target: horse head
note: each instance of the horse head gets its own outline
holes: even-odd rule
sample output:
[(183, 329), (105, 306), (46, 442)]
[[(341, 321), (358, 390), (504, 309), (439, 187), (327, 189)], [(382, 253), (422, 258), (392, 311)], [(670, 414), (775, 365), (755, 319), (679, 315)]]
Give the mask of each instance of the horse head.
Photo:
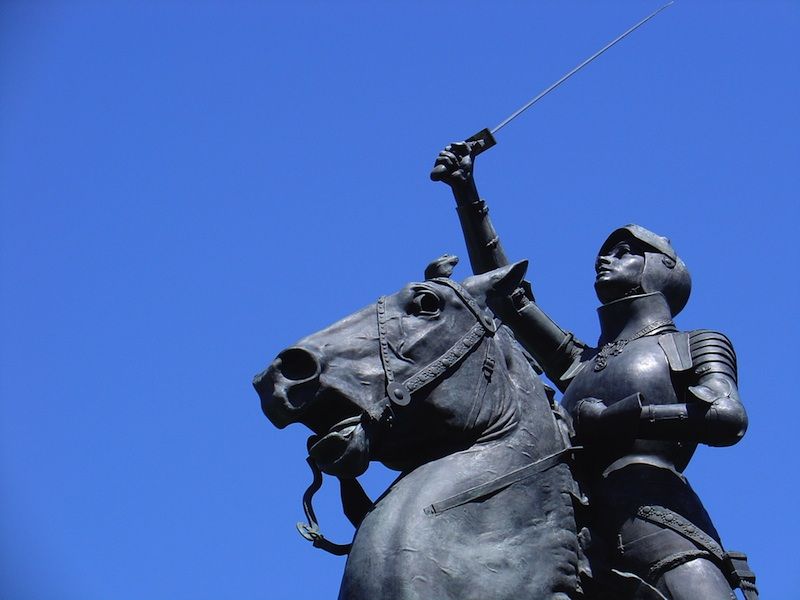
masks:
[[(335, 553), (349, 552), (339, 600), (440, 598), (450, 600), (469, 598), (570, 598), (563, 590), (577, 589), (578, 545), (571, 499), (573, 480), (564, 459), (569, 449), (544, 386), (511, 333), (487, 307), (494, 297), (505, 297), (519, 286), (527, 266), (525, 261), (458, 282), (449, 278), (453, 258), (430, 264), (424, 281), (413, 283), (282, 351), (267, 369), (253, 380), (265, 414), (279, 429), (297, 421), (312, 429), (308, 452), (316, 466), (346, 482), (364, 472), (372, 460), (403, 473), (365, 513), (351, 546), (331, 548)], [(316, 544), (321, 543), (310, 509), (305, 510), (312, 523), (300, 532)]]
[(505, 373), (507, 384), (525, 385), (524, 378), (534, 376), (520, 349), (513, 343), (509, 332), (498, 328), (493, 314), (485, 307), (494, 294), (505, 293), (519, 285), (528, 264), (524, 261), (482, 275), (469, 277), (460, 284), (446, 277), (433, 277), (413, 283), (280, 352), (270, 366), (253, 380), (265, 414), (279, 429), (298, 421), (313, 430), (309, 451), (322, 470), (330, 474), (351, 477), (363, 473), (370, 460), (377, 460), (394, 469), (406, 471), (421, 463), (502, 434), (517, 423), (520, 415), (510, 393), (485, 394), (486, 387), (498, 369)]

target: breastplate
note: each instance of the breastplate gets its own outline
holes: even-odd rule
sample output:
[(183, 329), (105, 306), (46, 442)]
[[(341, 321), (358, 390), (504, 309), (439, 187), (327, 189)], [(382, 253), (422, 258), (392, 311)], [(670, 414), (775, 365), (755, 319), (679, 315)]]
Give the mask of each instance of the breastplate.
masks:
[[(569, 384), (562, 400), (562, 405), (572, 416), (579, 401), (585, 398), (601, 399), (608, 407), (637, 392), (642, 394), (644, 404), (662, 405), (683, 402), (684, 386), (679, 385), (676, 392), (676, 376), (672, 373), (666, 356), (658, 341), (658, 336), (649, 336), (630, 341), (619, 354), (609, 356), (604, 367), (596, 371), (594, 357), (590, 356)], [(611, 435), (586, 454), (590, 456), (595, 468), (604, 469), (619, 459), (628, 456), (635, 460), (638, 455), (646, 461), (649, 457), (679, 471), (684, 469), (697, 444), (677, 441), (647, 440), (621, 440)]]

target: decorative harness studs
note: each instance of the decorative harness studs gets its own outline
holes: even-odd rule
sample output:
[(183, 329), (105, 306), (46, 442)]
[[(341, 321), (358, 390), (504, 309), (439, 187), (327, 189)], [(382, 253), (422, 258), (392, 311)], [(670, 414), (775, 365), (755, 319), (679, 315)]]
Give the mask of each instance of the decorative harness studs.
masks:
[(408, 390), (404, 385), (395, 383), (394, 378), (394, 374), (390, 364), (389, 349), (389, 345), (387, 339), (385, 302), (386, 296), (381, 296), (376, 304), (376, 308), (378, 320), (378, 328), (380, 352), (380, 356), (385, 378), (387, 396), (390, 402), (400, 406), (406, 406), (410, 401), (410, 394)]

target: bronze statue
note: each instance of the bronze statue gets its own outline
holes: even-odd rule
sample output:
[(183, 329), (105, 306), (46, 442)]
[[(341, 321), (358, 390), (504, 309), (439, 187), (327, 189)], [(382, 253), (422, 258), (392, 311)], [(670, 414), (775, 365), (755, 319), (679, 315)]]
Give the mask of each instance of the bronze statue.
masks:
[[(576, 443), (585, 449), (576, 456), (575, 472), (591, 503), (586, 523), (592, 531), (590, 553), (594, 579), (593, 597), (726, 600), (733, 598), (732, 587), (741, 587), (748, 600), (758, 597), (744, 554), (724, 551), (708, 514), (682, 474), (699, 442), (718, 447), (735, 444), (745, 433), (748, 418), (738, 396), (736, 358), (731, 343), (723, 334), (711, 330), (679, 331), (672, 320), (687, 302), (691, 286), (689, 273), (667, 239), (634, 224), (615, 230), (600, 247), (595, 266), (601, 332), (597, 347), (591, 348), (554, 323), (537, 305), (527, 283), (492, 306), (563, 394), (562, 406), (572, 418)], [(451, 185), (474, 273), (482, 273), (509, 263), (474, 184), (471, 141), (449, 145), (437, 158), (433, 177)]]
[[(320, 547), (349, 553), (339, 596), (340, 600), (518, 600), (565, 600), (582, 598), (580, 584), (582, 557), (575, 524), (573, 500), (580, 497), (567, 463), (571, 453), (564, 416), (533, 369), (529, 357), (485, 305), (492, 296), (505, 297), (520, 285), (527, 264), (523, 262), (470, 277), (460, 284), (449, 278), (456, 259), (446, 256), (427, 267), (425, 281), (415, 282), (284, 350), (254, 381), (265, 414), (279, 429), (299, 421), (314, 431), (309, 441), (310, 460), (324, 472), (342, 479), (345, 511), (358, 528), (351, 548), (329, 546), (313, 524), (304, 530)], [(355, 479), (375, 460), (401, 472), (398, 478), (374, 504), (367, 501)]]

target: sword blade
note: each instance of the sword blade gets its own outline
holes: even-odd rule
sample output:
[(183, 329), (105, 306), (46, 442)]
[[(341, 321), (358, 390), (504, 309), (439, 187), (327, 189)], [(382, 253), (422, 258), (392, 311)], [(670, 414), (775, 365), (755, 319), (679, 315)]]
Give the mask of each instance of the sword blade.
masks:
[[(470, 156), (474, 157), (497, 144), (493, 135), (522, 113), (555, 89), (579, 71), (666, 8), (673, 4), (675, 0), (671, 0), (641, 20), (568, 72), (513, 113), (491, 130), (487, 128), (483, 129), (466, 140)], [(444, 165), (436, 165), (430, 173), (430, 178), (434, 181), (439, 181), (445, 177), (447, 169)]]
[(555, 89), (583, 68), (592, 62), (608, 50), (633, 32), (666, 8), (673, 4), (675, 0), (671, 0), (641, 20), (582, 62), (525, 104), (509, 116), (490, 131), (492, 135), (498, 131), (522, 113)]

